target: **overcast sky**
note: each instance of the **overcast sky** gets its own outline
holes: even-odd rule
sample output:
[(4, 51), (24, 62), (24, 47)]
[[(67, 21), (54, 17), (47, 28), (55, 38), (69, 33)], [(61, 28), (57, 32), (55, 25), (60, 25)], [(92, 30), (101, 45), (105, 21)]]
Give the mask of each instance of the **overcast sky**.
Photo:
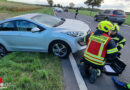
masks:
[[(130, 0), (104, 0), (104, 4), (103, 2), (100, 8), (105, 9), (120, 9), (124, 10), (128, 12), (130, 12)], [(76, 5), (74, 6), (80, 6), (78, 7), (82, 6), (84, 7), (87, 5), (84, 5), (84, 1), (87, 1), (85, 0), (53, 0), (54, 4), (60, 4), (64, 6), (68, 6), (70, 2), (72, 2)], [(30, 3), (37, 4), (35, 3), (39, 4), (43, 4), (47, 5), (47, 3), (48, 5), (47, 0), (9, 0), (12, 1), (16, 1)]]

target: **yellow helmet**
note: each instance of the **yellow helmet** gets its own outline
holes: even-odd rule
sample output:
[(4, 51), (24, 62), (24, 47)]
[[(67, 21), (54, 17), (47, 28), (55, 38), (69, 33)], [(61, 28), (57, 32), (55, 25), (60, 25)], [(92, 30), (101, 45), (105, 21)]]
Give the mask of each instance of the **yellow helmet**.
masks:
[(120, 28), (119, 27), (117, 24), (114, 24), (114, 30), (119, 31)]
[(114, 28), (113, 24), (109, 21), (101, 21), (98, 25), (98, 29), (104, 32), (108, 32), (110, 30), (114, 30)]

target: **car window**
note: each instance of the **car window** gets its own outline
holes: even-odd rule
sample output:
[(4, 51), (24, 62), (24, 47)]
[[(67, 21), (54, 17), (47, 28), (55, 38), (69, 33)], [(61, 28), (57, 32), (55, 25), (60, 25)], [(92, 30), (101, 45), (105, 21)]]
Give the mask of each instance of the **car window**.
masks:
[(124, 11), (119, 10), (115, 10), (114, 12), (113, 10), (113, 14), (120, 15), (124, 15)]
[(10, 21), (12, 22), (7, 22), (0, 25), (0, 29), (3, 31), (14, 31), (15, 29), (15, 27), (14, 22)]
[(31, 31), (31, 29), (37, 27), (38, 29), (38, 26), (30, 22), (22, 20), (18, 20), (20, 21), (16, 21), (16, 26), (18, 31)]
[(0, 23), (0, 32), (2, 29), (2, 25)]
[(106, 14), (108, 14), (112, 11), (108, 10), (105, 10), (104, 13)]

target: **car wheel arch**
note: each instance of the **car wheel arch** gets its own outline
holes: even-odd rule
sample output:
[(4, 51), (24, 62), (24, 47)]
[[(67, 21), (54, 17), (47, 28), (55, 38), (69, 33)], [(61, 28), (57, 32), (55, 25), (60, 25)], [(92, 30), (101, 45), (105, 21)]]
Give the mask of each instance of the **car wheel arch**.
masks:
[(5, 46), (0, 43), (0, 47), (2, 47), (4, 51), (2, 54), (3, 55), (0, 54), (1, 57), (4, 57), (8, 52)]
[(0, 43), (0, 45), (4, 47), (6, 50), (7, 52), (7, 48), (5, 47), (6, 46)]
[(71, 52), (72, 50), (69, 44), (65, 41), (58, 39), (56, 40), (51, 41), (48, 47), (48, 52), (51, 53), (51, 45), (56, 42), (58, 41), (59, 42), (63, 42), (67, 44), (70, 49)]

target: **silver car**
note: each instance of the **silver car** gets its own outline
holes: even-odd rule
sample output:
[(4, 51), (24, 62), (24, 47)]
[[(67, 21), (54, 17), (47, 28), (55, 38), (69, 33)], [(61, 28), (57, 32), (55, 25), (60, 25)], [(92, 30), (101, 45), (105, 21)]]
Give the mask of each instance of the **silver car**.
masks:
[(80, 50), (85, 49), (86, 45), (84, 44), (82, 39), (90, 30), (89, 26), (83, 22), (76, 20), (69, 19), (57, 18), (57, 17), (39, 13), (31, 13), (33, 14), (28, 14), (22, 15), (5, 20), (1, 21), (0, 22), (0, 54), (1, 56), (5, 56), (8, 50), (9, 51), (24, 51), (43, 52), (51, 52), (55, 55), (59, 57), (63, 58), (68, 56), (70, 52), (74, 53)]
[(99, 14), (95, 15), (94, 19), (95, 21), (108, 20), (112, 22), (115, 22), (119, 24), (120, 25), (124, 23), (126, 19), (126, 15), (124, 11), (120, 10), (107, 10), (99, 12)]

